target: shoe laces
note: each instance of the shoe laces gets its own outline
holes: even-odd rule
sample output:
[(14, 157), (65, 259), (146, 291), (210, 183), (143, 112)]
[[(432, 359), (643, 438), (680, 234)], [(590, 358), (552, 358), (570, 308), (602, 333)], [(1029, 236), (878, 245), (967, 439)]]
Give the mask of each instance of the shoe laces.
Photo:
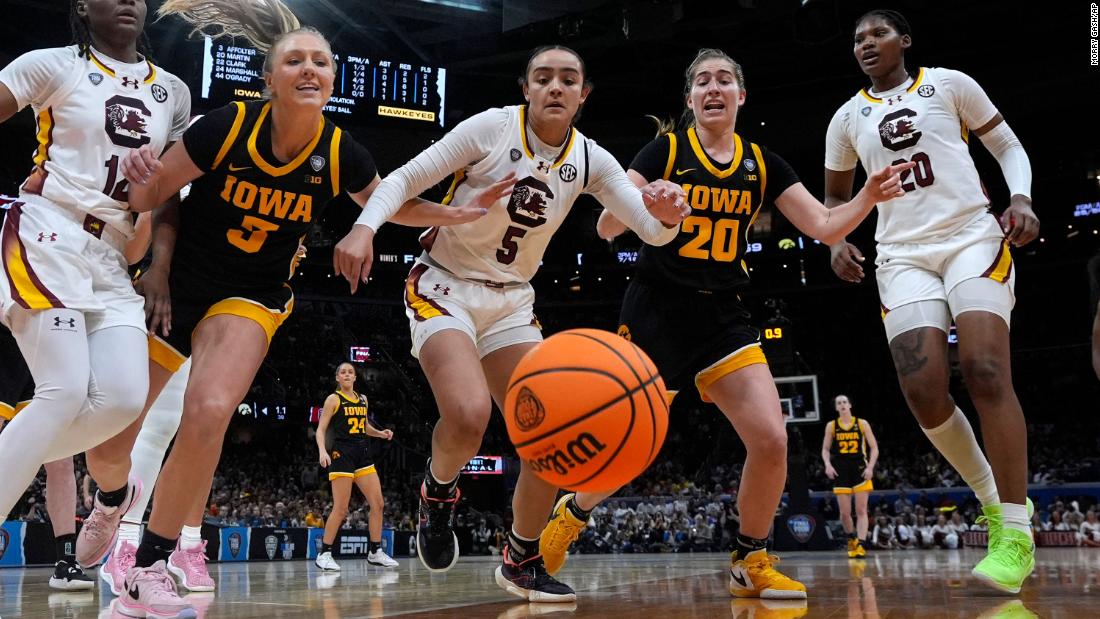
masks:
[(151, 568), (142, 569), (142, 586), (151, 587), (153, 591), (163, 592), (178, 595), (174, 579), (163, 569)]
[(444, 499), (429, 497), (426, 491), (426, 485), (422, 485), (421, 493), (422, 505), (426, 506), (428, 512), (422, 516), (422, 520), (426, 517), (428, 521), (428, 529), (433, 536), (442, 535), (452, 528), (455, 508), (461, 495), (461, 491), (455, 486), (451, 497)]
[(578, 532), (582, 530), (587, 524), (583, 522), (575, 522), (563, 515), (558, 520), (557, 526), (553, 527), (549, 542), (550, 547), (565, 550), (577, 536)]
[(509, 548), (505, 547), (505, 560), (510, 563), (518, 569), (522, 575), (530, 579), (533, 586), (538, 586), (550, 582), (558, 583), (558, 581), (548, 574), (541, 554), (537, 554), (518, 563), (516, 563), (508, 556)]
[(1014, 564), (1023, 563), (1032, 551), (1032, 544), (1025, 540), (1007, 536), (1002, 536), (996, 541), (998, 542), (992, 550), (996, 551), (995, 557), (1003, 559), (1001, 563), (1010, 563)]
[(207, 559), (205, 552), (207, 543), (204, 539), (199, 547), (190, 550), (184, 551), (184, 555), (189, 566), (196, 569), (204, 570)]

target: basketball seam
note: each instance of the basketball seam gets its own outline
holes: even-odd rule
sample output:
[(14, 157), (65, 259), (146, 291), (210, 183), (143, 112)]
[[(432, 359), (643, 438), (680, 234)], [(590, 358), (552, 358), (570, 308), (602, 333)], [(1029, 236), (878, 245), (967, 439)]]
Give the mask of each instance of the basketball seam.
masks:
[[(621, 353), (609, 344), (595, 337), (582, 333), (565, 331), (561, 334), (585, 338), (597, 342), (620, 358), (637, 380), (642, 381), (640, 373), (633, 367), (628, 359)], [(646, 469), (656, 456), (655, 452), (657, 435), (655, 414), (652, 401), (647, 390), (643, 392), (649, 406), (649, 413), (651, 417), (651, 442), (648, 453)], [(637, 356), (643, 367), (649, 375), (647, 385), (651, 383), (657, 375), (649, 373), (643, 359), (639, 354), (640, 348), (628, 341), (626, 342), (631, 345), (632, 350)]]
[[(591, 411), (560, 426), (547, 431), (540, 435), (526, 440), (520, 443), (513, 443), (517, 450), (539, 441), (588, 419), (625, 399), (631, 399), (636, 392), (644, 389), (655, 382), (658, 377), (644, 383), (635, 388), (628, 391), (626, 385), (613, 376), (607, 375), (618, 383), (624, 389), (624, 394), (599, 406)], [(521, 380), (540, 374), (557, 372), (565, 370), (582, 370), (603, 373), (589, 368), (556, 368), (549, 370), (543, 370), (526, 375)]]

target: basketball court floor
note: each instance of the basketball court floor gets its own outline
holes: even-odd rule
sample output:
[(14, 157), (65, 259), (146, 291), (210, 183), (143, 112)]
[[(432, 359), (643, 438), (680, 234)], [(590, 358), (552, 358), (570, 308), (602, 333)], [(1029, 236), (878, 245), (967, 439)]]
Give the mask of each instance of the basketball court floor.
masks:
[[(849, 560), (840, 553), (786, 553), (781, 567), (808, 586), (811, 596), (807, 603), (732, 600), (727, 590), (727, 554), (672, 554), (573, 556), (561, 576), (579, 592), (576, 605), (527, 604), (497, 588), (492, 578), (499, 558), (464, 558), (446, 575), (430, 575), (416, 560), (402, 559), (400, 567), (390, 570), (369, 566), (363, 561), (344, 561), (342, 573), (323, 573), (308, 561), (212, 564), (210, 568), (220, 587), (217, 594), (189, 594), (202, 619), (300, 618), (343, 619), (378, 617), (501, 618), (591, 619), (680, 618), (785, 619), (799, 617), (822, 618), (1008, 618), (1041, 617), (1045, 619), (1100, 617), (1100, 549), (1039, 549), (1035, 572), (1020, 596), (1002, 596), (976, 583), (968, 571), (981, 554), (970, 550), (899, 551), (872, 553), (864, 560)], [(82, 593), (56, 593), (47, 587), (51, 569), (0, 569), (0, 618), (94, 618), (121, 617), (109, 606), (112, 598), (101, 589)]]

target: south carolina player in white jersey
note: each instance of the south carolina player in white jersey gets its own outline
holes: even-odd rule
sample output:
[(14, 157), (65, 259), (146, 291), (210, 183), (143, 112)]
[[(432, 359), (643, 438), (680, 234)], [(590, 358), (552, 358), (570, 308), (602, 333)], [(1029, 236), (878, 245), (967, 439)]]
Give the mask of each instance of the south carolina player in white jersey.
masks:
[[(996, 588), (1015, 594), (1035, 564), (1026, 503), (1027, 443), (1025, 420), (1010, 378), (1009, 329), (1015, 275), (1009, 246), (1033, 241), (1040, 228), (1030, 200), (1031, 171), (1027, 153), (981, 87), (970, 76), (945, 68), (922, 68), (911, 74), (904, 65), (904, 52), (911, 44), (909, 24), (894, 11), (872, 11), (856, 21), (854, 52), (862, 70), (871, 78), (872, 88), (861, 91), (839, 108), (828, 128), (825, 163), (826, 203), (831, 206), (849, 199), (857, 160), (869, 169), (906, 161), (918, 164), (902, 178), (907, 195), (880, 206), (877, 232), (878, 252), (876, 273), (886, 332), (902, 390), (925, 434), (972, 488), (982, 504), (990, 535), (989, 554), (972, 570), (976, 578)], [(1000, 221), (992, 214), (968, 148), (968, 136), (972, 130), (999, 162), (1012, 198)], [(979, 413), (989, 461), (978, 446), (971, 427), (948, 393), (947, 335), (952, 319), (958, 328), (960, 364), (969, 394)], [(862, 276), (859, 251), (845, 242), (833, 246), (834, 268), (842, 278), (857, 282)]]
[[(553, 46), (534, 50), (521, 82), (528, 105), (491, 109), (471, 117), (381, 183), (353, 230), (336, 248), (334, 264), (355, 289), (369, 264), (374, 232), (405, 202), (454, 172), (451, 197), (458, 200), (500, 182), (516, 182), (507, 202), (473, 223), (430, 230), (421, 238), (425, 251), (410, 273), (404, 295), (412, 333), (413, 349), (433, 389), (441, 416), (433, 434), (433, 451), (421, 490), (418, 557), (430, 571), (446, 571), (458, 560), (458, 544), (453, 532), (453, 511), (459, 497), (457, 479), (462, 466), (476, 454), (491, 413), (491, 397), (502, 407), (508, 379), (520, 358), (543, 338), (533, 312), (534, 292), (530, 284), (550, 240), (580, 194), (589, 192), (648, 243), (663, 244), (673, 239), (687, 210), (679, 187), (663, 181), (643, 189), (653, 195), (644, 198), (612, 156), (572, 127), (575, 117), (588, 94), (583, 61), (571, 49)], [(576, 599), (572, 589), (549, 576), (539, 554), (539, 537), (553, 505), (557, 489), (540, 480), (524, 466), (513, 498), (514, 522), (495, 581), (506, 590), (534, 602), (567, 602)]]
[[(33, 154), (34, 166), (6, 220), (1, 241), (4, 277), (0, 278), (0, 304), (37, 385), (35, 395), (25, 411), (0, 435), (0, 512), (6, 513), (33, 478), (39, 464), (83, 451), (116, 434), (140, 414), (148, 390), (147, 345), (143, 302), (130, 283), (122, 250), (134, 231), (127, 201), (127, 186), (117, 164), (130, 150), (145, 145), (160, 151), (183, 133), (189, 115), (190, 95), (179, 79), (151, 63), (138, 49), (147, 11), (141, 0), (75, 0), (70, 7), (76, 45), (28, 52), (0, 70), (0, 122), (29, 105), (38, 118), (38, 146)], [(133, 497), (130, 485), (102, 489), (96, 500), (97, 507), (114, 511)], [(89, 457), (89, 468), (95, 470), (98, 463)]]

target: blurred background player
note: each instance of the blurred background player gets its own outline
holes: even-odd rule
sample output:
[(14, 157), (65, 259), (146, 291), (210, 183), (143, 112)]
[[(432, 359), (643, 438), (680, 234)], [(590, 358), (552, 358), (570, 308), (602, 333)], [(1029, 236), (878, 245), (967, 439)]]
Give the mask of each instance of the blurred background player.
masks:
[[(847, 548), (848, 556), (853, 558), (866, 556), (862, 545), (867, 539), (869, 524), (867, 508), (869, 494), (873, 489), (873, 471), (879, 455), (878, 445), (867, 420), (852, 417), (850, 401), (846, 395), (837, 395), (834, 402), (839, 417), (826, 423), (821, 453), (827, 478), (834, 480), (833, 490), (838, 502), (842, 525), (848, 537)], [(853, 528), (852, 508), (853, 500), (855, 504), (856, 522)]]
[[(913, 44), (909, 23), (898, 12), (876, 9), (856, 20), (852, 53), (872, 84), (838, 108), (829, 125), (826, 138), (825, 177), (826, 204), (833, 207), (850, 197), (857, 163), (870, 170), (895, 161), (917, 163), (903, 178), (906, 196), (880, 209), (876, 233), (877, 249), (876, 274), (885, 330), (902, 392), (926, 436), (977, 495), (989, 528), (989, 552), (971, 571), (981, 583), (1015, 594), (1035, 566), (1034, 551), (1027, 502), (1027, 425), (1012, 383), (1009, 330), (1016, 278), (1010, 246), (1023, 246), (1038, 236), (1039, 222), (1031, 206), (1031, 167), (1026, 151), (983, 89), (969, 75), (949, 69), (923, 67), (910, 74), (905, 65), (905, 51)], [(1001, 167), (1012, 201), (999, 220), (992, 213), (967, 144), (971, 132), (979, 137)], [(979, 414), (986, 451), (982, 453), (969, 422), (950, 395), (947, 335), (953, 319), (957, 327), (959, 363), (968, 392)], [(860, 251), (844, 241), (832, 244), (833, 268), (841, 278), (855, 283), (863, 277)]]
[[(395, 567), (399, 564), (381, 549), (384, 501), (379, 476), (374, 463), (375, 459), (369, 436), (391, 441), (393, 437), (392, 429), (379, 430), (369, 422), (367, 397), (355, 391), (356, 369), (351, 363), (344, 362), (337, 367), (336, 378), (338, 389), (326, 398), (316, 434), (320, 465), (329, 469), (328, 476), (332, 486), (333, 508), (326, 521), (321, 551), (314, 563), (323, 570), (340, 570), (340, 566), (332, 557), (332, 547), (347, 514), (353, 482), (369, 502), (369, 546), (368, 563), (384, 567)], [(326, 447), (326, 436), (331, 423), (334, 437), (331, 457)]]

